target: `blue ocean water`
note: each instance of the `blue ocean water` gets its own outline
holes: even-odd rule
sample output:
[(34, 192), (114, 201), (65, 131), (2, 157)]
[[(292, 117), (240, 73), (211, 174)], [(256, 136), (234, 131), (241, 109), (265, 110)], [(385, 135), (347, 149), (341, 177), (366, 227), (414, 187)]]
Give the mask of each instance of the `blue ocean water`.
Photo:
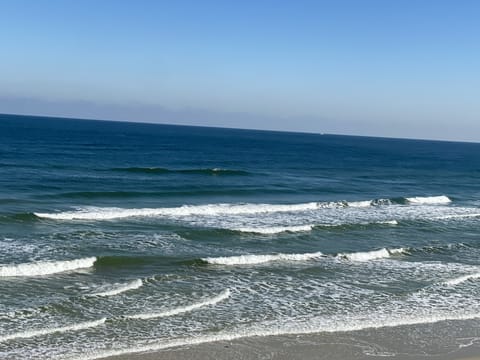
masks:
[(459, 322), (476, 337), (480, 312), (480, 230), (480, 144), (274, 132), (0, 115), (0, 357), (7, 359), (93, 359), (113, 355), (249, 336), (284, 334), (347, 332), (375, 328), (400, 328), (422, 324)]

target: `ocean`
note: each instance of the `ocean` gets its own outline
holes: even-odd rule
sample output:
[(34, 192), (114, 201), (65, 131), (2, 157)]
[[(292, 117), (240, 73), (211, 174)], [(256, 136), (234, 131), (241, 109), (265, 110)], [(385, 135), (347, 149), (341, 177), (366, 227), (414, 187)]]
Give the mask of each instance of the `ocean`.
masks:
[[(405, 353), (441, 354), (447, 348), (466, 346), (479, 337), (480, 299), (480, 144), (244, 130), (0, 115), (0, 359), (69, 359), (82, 360), (238, 338), (284, 334), (352, 334), (363, 329), (389, 329), (391, 336), (425, 325), (421, 342), (410, 336), (410, 345), (378, 349), (377, 356)], [(450, 335), (439, 341), (438, 326)]]

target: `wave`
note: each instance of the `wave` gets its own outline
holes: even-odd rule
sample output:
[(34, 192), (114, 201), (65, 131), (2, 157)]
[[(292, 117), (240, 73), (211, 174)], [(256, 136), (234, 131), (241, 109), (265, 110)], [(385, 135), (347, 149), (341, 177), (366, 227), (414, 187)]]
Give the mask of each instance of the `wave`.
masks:
[[(256, 255), (245, 255), (222, 257), (212, 257), (202, 258), (201, 260), (209, 264), (216, 265), (252, 265), (278, 261), (307, 261), (329, 256), (319, 252), (314, 253), (292, 254), (278, 254)], [(384, 258), (388, 258), (396, 255), (409, 254), (408, 250), (404, 248), (400, 248), (390, 249), (384, 248), (382, 249), (364, 252), (344, 253), (339, 253), (334, 257), (338, 259), (346, 259), (352, 261), (362, 262)]]
[(98, 326), (104, 324), (107, 318), (102, 318), (98, 320), (79, 323), (63, 327), (52, 328), (48, 328), (36, 330), (31, 330), (12, 334), (3, 336), (0, 336), (0, 342), (8, 341), (19, 338), (28, 338), (46, 335), (59, 332), (58, 333), (81, 330)]
[(37, 276), (48, 275), (63, 272), (92, 267), (98, 258), (95, 257), (58, 261), (43, 261), (30, 263), (26, 263), (14, 265), (8, 265), (0, 266), (0, 277), (20, 277)]
[(177, 217), (198, 215), (203, 216), (236, 215), (252, 215), (266, 213), (282, 213), (303, 212), (327, 209), (333, 209), (350, 207), (355, 208), (401, 204), (407, 202), (414, 204), (444, 204), (451, 201), (448, 197), (443, 196), (428, 197), (404, 198), (404, 202), (384, 199), (350, 202), (343, 201), (331, 202), (315, 202), (291, 204), (258, 204), (254, 203), (234, 204), (227, 204), (185, 205), (177, 207), (155, 208), (126, 208), (104, 207), (84, 207), (74, 211), (70, 211), (55, 213), (34, 213), (36, 217), (58, 220), (108, 220), (132, 217)]
[(129, 315), (125, 316), (126, 318), (135, 319), (144, 319), (142, 320), (148, 319), (164, 317), (172, 316), (183, 313), (192, 311), (202, 307), (214, 305), (230, 297), (230, 291), (231, 290), (227, 289), (216, 296), (206, 300), (186, 306), (176, 308), (162, 312), (156, 313), (148, 313)]
[(316, 253), (294, 254), (285, 254), (263, 255), (246, 255), (223, 257), (213, 257), (203, 258), (202, 260), (208, 264), (221, 265), (251, 265), (258, 264), (275, 261), (305, 261), (319, 258), (323, 256), (322, 252), (314, 252)]
[(444, 220), (462, 218), (473, 218), (480, 217), (480, 213), (471, 213), (469, 214), (456, 214), (440, 216), (434, 217), (434, 219), (439, 220)]
[(444, 195), (440, 195), (442, 196), (421, 197), (414, 197), (406, 198), (407, 201), (412, 204), (433, 204), (431, 205), (438, 204), (446, 204), (451, 202), (452, 200), (448, 197)]
[(218, 215), (230, 215), (251, 214), (277, 212), (289, 212), (315, 210), (319, 208), (318, 203), (306, 203), (304, 204), (278, 205), (270, 204), (219, 204), (197, 205), (186, 205), (178, 207), (166, 208), (144, 208), (136, 209), (114, 208), (105, 208), (89, 207), (80, 209), (76, 211), (72, 211), (57, 213), (35, 213), (36, 217), (60, 220), (108, 220), (131, 217), (180, 216), (205, 215), (215, 216)]
[(127, 172), (131, 173), (152, 174), (187, 174), (210, 175), (249, 175), (250, 173), (246, 171), (238, 170), (234, 170), (218, 168), (209, 168), (187, 169), (172, 169), (157, 167), (127, 167), (125, 168), (115, 168), (111, 169), (112, 171)]
[(477, 273), (469, 274), (459, 277), (455, 278), (445, 281), (445, 284), (450, 286), (454, 286), (469, 280), (479, 279), (480, 277), (480, 272)]
[(127, 291), (136, 289), (140, 288), (143, 284), (142, 280), (141, 279), (137, 279), (132, 281), (125, 284), (116, 284), (108, 290), (103, 291), (90, 294), (87, 296), (95, 296), (104, 297), (113, 296)]
[(257, 227), (246, 227), (231, 229), (235, 231), (250, 233), (265, 234), (275, 234), (285, 232), (302, 232), (311, 231), (315, 225), (300, 225), (296, 226), (288, 226), (266, 227), (261, 228)]
[(408, 253), (406, 249), (402, 248), (392, 249), (382, 248), (382, 249), (364, 252), (344, 253), (337, 254), (337, 258), (342, 258), (347, 259), (351, 261), (362, 262), (379, 259), (384, 258), (388, 258), (394, 255), (399, 255)]
[(390, 328), (402, 326), (437, 323), (444, 321), (453, 321), (475, 319), (480, 317), (480, 313), (473, 313), (435, 314), (417, 316), (413, 314), (400, 317), (383, 317), (377, 320), (374, 315), (367, 317), (362, 317), (358, 320), (354, 319), (346, 319), (343, 321), (331, 322), (327, 324), (303, 324), (287, 326), (276, 326), (272, 328), (262, 328), (254, 327), (240, 328), (233, 332), (220, 332), (215, 334), (176, 339), (121, 349), (87, 351), (77, 357), (68, 358), (71, 360), (92, 360), (118, 356), (124, 356), (144, 352), (151, 352), (171, 348), (185, 346), (189, 346), (222, 341), (231, 341), (245, 338), (274, 336), (285, 335), (295, 335), (321, 333), (348, 332), (369, 329)]

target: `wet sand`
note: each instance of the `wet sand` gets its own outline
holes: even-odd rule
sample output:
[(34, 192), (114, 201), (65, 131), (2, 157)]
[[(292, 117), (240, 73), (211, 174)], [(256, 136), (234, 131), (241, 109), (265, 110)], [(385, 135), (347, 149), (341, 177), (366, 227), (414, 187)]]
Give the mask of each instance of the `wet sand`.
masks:
[(291, 360), (325, 359), (351, 360), (355, 359), (368, 360), (383, 358), (402, 360), (426, 359), (435, 360), (480, 360), (480, 344), (478, 338), (464, 338), (453, 341), (450, 345), (442, 344), (441, 340), (428, 343), (414, 331), (406, 334), (413, 337), (409, 340), (401, 336), (397, 338), (391, 336), (391, 331), (382, 331), (362, 331), (349, 334), (318, 334), (254, 337), (228, 341), (213, 342), (167, 349), (154, 352), (127, 354), (108, 358), (110, 360), (175, 360), (181, 359), (194, 360), (221, 359), (250, 360), (262, 359)]

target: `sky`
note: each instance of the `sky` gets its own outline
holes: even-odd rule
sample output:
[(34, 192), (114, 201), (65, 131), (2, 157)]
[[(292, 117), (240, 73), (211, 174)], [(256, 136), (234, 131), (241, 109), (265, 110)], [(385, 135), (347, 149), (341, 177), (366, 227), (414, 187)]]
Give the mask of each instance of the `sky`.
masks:
[(81, 0), (0, 0), (0, 113), (28, 114), (131, 121), (379, 136), (455, 140), (480, 141), (480, 1), (472, 0), (244, 0), (240, 1), (184, 0)]

